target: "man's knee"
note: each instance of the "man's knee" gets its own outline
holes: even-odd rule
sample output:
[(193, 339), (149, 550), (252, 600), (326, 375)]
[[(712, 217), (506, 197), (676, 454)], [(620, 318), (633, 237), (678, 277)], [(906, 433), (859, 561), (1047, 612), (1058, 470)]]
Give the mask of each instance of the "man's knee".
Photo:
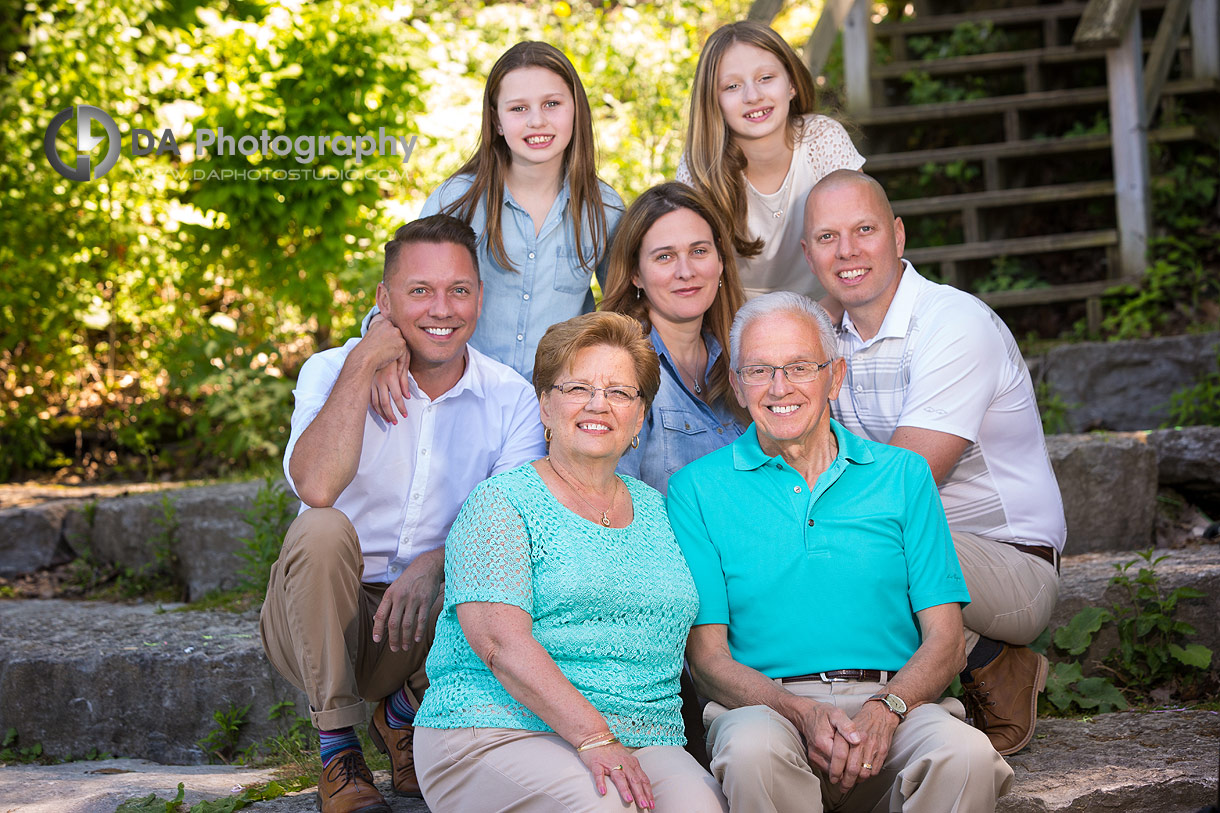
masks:
[(709, 729), (709, 741), (711, 745), (711, 765), (713, 774), (723, 782), (727, 773), (737, 776), (770, 776), (777, 762), (799, 764), (807, 770), (807, 759), (800, 745), (800, 740), (793, 727), (767, 706), (749, 706), (724, 712), (713, 720)]
[(927, 781), (940, 788), (960, 788), (968, 797), (980, 793), (986, 797), (1004, 795), (1011, 781), (1012, 770), (996, 750), (983, 732), (965, 723), (942, 728), (937, 738), (937, 746), (929, 750), (919, 760), (902, 771), (904, 790), (910, 791)]
[(350, 520), (343, 512), (331, 507), (307, 509), (294, 520), (286, 533), (280, 559), (298, 561), (323, 557), (361, 556), (357, 534)]

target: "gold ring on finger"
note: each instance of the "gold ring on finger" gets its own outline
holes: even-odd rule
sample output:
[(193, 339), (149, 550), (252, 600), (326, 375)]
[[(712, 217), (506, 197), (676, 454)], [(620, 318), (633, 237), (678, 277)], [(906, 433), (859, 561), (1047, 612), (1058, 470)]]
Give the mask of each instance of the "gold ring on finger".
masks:
[(867, 770), (871, 770), (873, 768), (872, 764), (868, 763), (863, 763), (862, 767)]
[(611, 771), (619, 770), (623, 770), (623, 766), (620, 764), (621, 765), (612, 766)]

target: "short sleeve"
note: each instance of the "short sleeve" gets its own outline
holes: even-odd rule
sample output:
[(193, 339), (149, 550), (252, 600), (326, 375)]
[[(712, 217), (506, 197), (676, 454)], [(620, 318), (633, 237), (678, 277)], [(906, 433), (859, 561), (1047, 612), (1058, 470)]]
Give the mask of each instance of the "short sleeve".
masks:
[(680, 158), (678, 167), (676, 173), (676, 180), (689, 186), (693, 186), (693, 178), (687, 165), (685, 153)]
[(694, 494), (693, 484), (686, 472), (680, 472), (669, 480), (666, 502), (671, 527), (693, 577), (699, 600), (699, 610), (693, 624), (729, 624), (728, 595), (719, 553), (711, 539)]
[(495, 602), (516, 606), (531, 614), (533, 610), (532, 569), (528, 532), (521, 516), (501, 486), (484, 481), (467, 499), (451, 529), (445, 545), (445, 609), (465, 602)]
[(1002, 338), (983, 309), (963, 307), (954, 311), (952, 319), (946, 310), (927, 315), (911, 359), (910, 374), (902, 410), (896, 425), (945, 432), (973, 442), (978, 440), (979, 430), (999, 387), (1006, 351)]
[(865, 164), (865, 160), (857, 150), (846, 130), (840, 122), (825, 116), (815, 116), (807, 127), (804, 141), (806, 146), (805, 158), (813, 169), (815, 176), (818, 180), (833, 171), (841, 169), (859, 170)]
[(913, 452), (906, 466), (906, 519), (903, 529), (903, 541), (908, 574), (908, 593), (913, 613), (930, 607), (950, 603), (968, 604), (970, 600), (938, 491), (925, 461)]

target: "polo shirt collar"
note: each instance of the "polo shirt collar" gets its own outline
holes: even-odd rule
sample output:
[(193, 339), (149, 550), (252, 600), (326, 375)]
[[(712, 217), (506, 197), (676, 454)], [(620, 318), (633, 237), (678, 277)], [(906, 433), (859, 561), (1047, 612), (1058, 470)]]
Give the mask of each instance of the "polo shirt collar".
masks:
[[(901, 338), (907, 334), (918, 296), (919, 284), (923, 279), (908, 260), (902, 259), (903, 269), (899, 284), (881, 325), (876, 335), (870, 340), (863, 342), (865, 346), (886, 338)], [(848, 313), (844, 313), (842, 320), (841, 331), (848, 331), (859, 340), (859, 334)]]
[[(743, 434), (732, 444), (735, 469), (741, 471), (758, 469), (775, 459), (764, 452), (759, 444), (756, 425), (752, 423)], [(836, 462), (840, 459), (856, 464), (868, 464), (874, 461), (873, 455), (864, 440), (850, 432), (831, 417), (830, 426), (838, 443), (838, 451)]]

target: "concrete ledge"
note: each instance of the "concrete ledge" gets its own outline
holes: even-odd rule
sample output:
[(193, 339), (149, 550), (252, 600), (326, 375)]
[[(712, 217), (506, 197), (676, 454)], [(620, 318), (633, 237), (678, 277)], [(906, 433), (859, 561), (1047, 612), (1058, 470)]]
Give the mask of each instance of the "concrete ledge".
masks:
[[(251, 705), (239, 748), (279, 733), (278, 725), (268, 720), (268, 712), (276, 702), (291, 700), (298, 715), (307, 715), (307, 700), (269, 665), (261, 649), (255, 612), (238, 615), (216, 612), (164, 612), (149, 605), (131, 606), (57, 600), (0, 601), (0, 732), (14, 726), (25, 743), (41, 742), (47, 754), (63, 757), (85, 755), (91, 749), (166, 763), (195, 764), (206, 760), (197, 742), (214, 728), (213, 712)], [(65, 724), (66, 712), (71, 712), (71, 725)]]

